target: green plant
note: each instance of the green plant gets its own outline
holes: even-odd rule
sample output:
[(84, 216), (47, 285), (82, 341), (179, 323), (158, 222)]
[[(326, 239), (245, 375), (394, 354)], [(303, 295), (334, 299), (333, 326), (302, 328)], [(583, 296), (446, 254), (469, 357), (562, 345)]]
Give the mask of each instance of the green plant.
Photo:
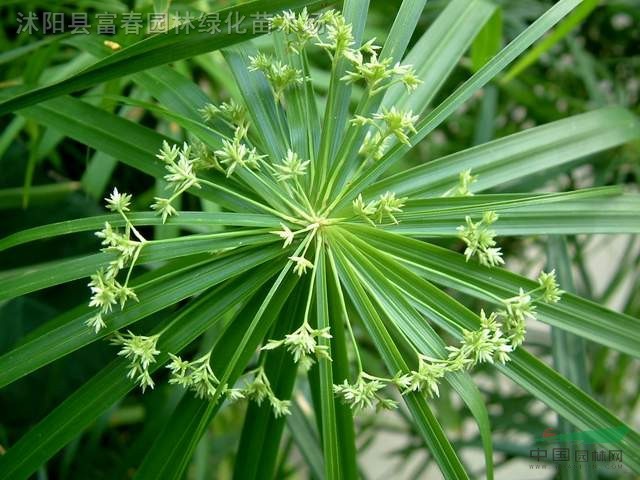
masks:
[[(120, 348), (117, 358), (30, 431), (0, 459), (3, 478), (26, 477), (137, 384), (145, 391), (168, 369), (169, 381), (188, 390), (135, 473), (140, 478), (180, 478), (210, 420), (229, 402), (250, 399), (235, 472), (238, 478), (271, 477), (276, 467), (279, 439), (289, 414), (298, 372), (307, 374), (320, 434), (324, 478), (354, 478), (358, 475), (353, 414), (367, 408), (395, 409), (402, 399), (420, 435), (447, 479), (469, 476), (426, 399), (437, 396), (442, 381), (452, 385), (473, 414), (482, 437), (488, 477), (492, 477), (492, 441), (487, 409), (468, 371), (478, 364), (489, 363), (580, 429), (615, 429), (625, 425), (604, 407), (524, 349), (526, 323), (538, 320), (636, 357), (639, 351), (638, 321), (559, 290), (553, 271), (532, 281), (498, 268), (504, 261), (496, 240), (499, 236), (598, 233), (638, 233), (640, 198), (612, 186), (565, 193), (483, 194), (479, 192), (640, 137), (640, 123), (620, 107), (597, 110), (475, 147), (405, 171), (388, 174), (414, 146), (576, 6), (580, 0), (561, 0), (432, 110), (428, 109), (441, 84), (495, 8), (484, 0), (451, 2), (432, 27), (405, 56), (423, 1), (404, 0), (389, 36), (381, 47), (362, 38), (368, 2), (347, 0), (341, 13), (326, 9), (317, 17), (285, 10), (273, 19), (273, 55), (256, 50), (241, 33), (208, 37), (178, 35), (153, 37), (116, 53), (87, 70), (57, 84), (21, 94), (0, 104), (0, 113), (21, 109), (23, 114), (166, 181), (166, 194), (156, 197), (150, 212), (133, 212), (132, 197), (115, 189), (106, 199), (110, 214), (19, 232), (0, 240), (1, 249), (60, 234), (96, 230), (104, 248), (102, 253), (5, 272), (0, 279), (0, 298), (7, 299), (90, 275), (91, 301), (43, 326), (0, 360), (0, 386), (10, 383), (59, 358), (105, 337)], [(213, 48), (221, 48), (242, 97), (215, 106), (190, 82), (165, 66), (154, 74), (179, 88), (151, 92), (163, 106), (126, 99), (182, 126), (191, 137), (181, 146), (157, 133), (77, 99), (53, 97)], [(331, 79), (323, 113), (311, 82), (308, 49), (324, 49), (330, 58)], [(225, 231), (148, 240), (141, 229), (164, 224), (182, 227), (221, 225)], [(181, 212), (175, 203), (186, 192), (216, 202), (225, 212)], [(373, 371), (361, 355), (355, 325), (374, 343), (387, 371)], [(640, 471), (640, 436), (631, 430), (621, 441), (629, 468)], [(472, 311), (437, 284), (482, 299), (489, 313)], [(221, 333), (204, 351), (194, 354), (187, 348), (216, 325)], [(455, 238), (466, 246), (463, 254), (420, 240), (429, 237)], [(139, 331), (137, 322), (188, 299), (187, 303)], [(352, 117), (347, 109), (353, 83), (365, 89)], [(312, 1), (269, 2), (272, 11), (320, 4)], [(450, 55), (440, 55), (442, 31), (450, 32)], [(457, 33), (456, 24), (472, 21), (474, 35)], [(136, 265), (167, 262), (134, 277)], [(154, 90), (144, 73), (136, 73), (137, 83)], [(239, 8), (256, 12), (267, 3), (257, 2)]]

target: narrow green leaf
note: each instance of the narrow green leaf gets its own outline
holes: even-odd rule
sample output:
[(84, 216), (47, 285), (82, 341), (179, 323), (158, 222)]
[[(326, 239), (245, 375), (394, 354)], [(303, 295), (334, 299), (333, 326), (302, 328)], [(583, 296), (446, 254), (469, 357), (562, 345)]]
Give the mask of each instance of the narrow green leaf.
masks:
[[(116, 258), (116, 253), (103, 252), (86, 256), (63, 259), (2, 272), (0, 274), (0, 300), (5, 300), (56, 285), (87, 277)], [(207, 252), (213, 252), (245, 246), (263, 245), (275, 242), (275, 235), (257, 230), (246, 231), (192, 235), (163, 240), (149, 241), (142, 249), (137, 264), (139, 265)]]
[[(349, 225), (347, 229), (360, 236), (373, 246), (396, 257), (429, 280), (496, 304), (517, 294), (521, 288), (527, 291), (537, 287), (537, 283), (521, 276), (499, 268), (490, 268), (484, 267), (473, 261), (466, 262), (463, 255), (437, 246), (406, 238), (369, 227)], [(590, 340), (636, 357), (640, 357), (640, 324), (639, 320), (623, 314), (617, 313), (595, 303), (567, 293), (558, 304), (536, 303), (539, 320)]]
[[(341, 280), (353, 303), (362, 318), (369, 333), (391, 374), (408, 372), (408, 366), (391, 338), (375, 308), (367, 296), (354, 271), (347, 259), (343, 257), (340, 251), (335, 251), (338, 261), (334, 263), (340, 275)], [(441, 426), (422, 395), (414, 393), (409, 393), (403, 397), (413, 417), (422, 436), (439, 466), (445, 478), (468, 479), (467, 474)]]
[[(0, 458), (0, 478), (26, 478), (86, 428), (108, 409), (136, 386), (127, 376), (128, 360), (117, 358), (76, 391), (10, 448), (6, 454)], [(158, 345), (161, 352), (158, 356), (156, 363), (149, 366), (151, 371), (157, 370), (169, 359), (167, 352), (177, 353), (221, 319), (233, 307), (249, 299), (253, 294), (275, 271), (274, 265), (267, 265), (220, 287), (198, 299), (169, 320), (173, 324), (162, 336)], [(162, 324), (156, 330), (160, 330), (166, 325)]]
[(115, 311), (105, 316), (107, 327), (97, 335), (83, 323), (95, 314), (95, 310), (84, 306), (80, 306), (65, 313), (51, 322), (53, 327), (45, 325), (44, 330), (30, 337), (14, 349), (0, 357), (0, 388), (55, 360), (160, 310), (199, 293), (243, 272), (249, 271), (265, 262), (275, 259), (282, 254), (280, 246), (238, 252), (189, 268), (177, 269), (144, 283), (132, 282), (140, 303), (130, 304), (122, 311)]
[[(288, 39), (285, 33), (275, 31), (272, 35), (275, 48), (276, 59), (302, 72), (304, 80), (302, 86), (287, 89), (284, 93), (284, 103), (286, 107), (286, 125), (289, 132), (289, 139), (292, 150), (305, 159), (313, 160), (316, 151), (315, 146), (319, 138), (320, 128), (320, 120), (316, 106), (316, 99), (308, 69), (308, 60), (306, 50), (302, 50), (299, 54), (292, 52), (289, 47)], [(308, 181), (310, 177), (305, 177), (302, 181)]]
[(401, 61), (417, 25), (427, 0), (403, 0), (380, 53), (380, 59), (391, 58), (391, 63), (394, 64)]
[[(339, 479), (344, 478), (341, 472), (341, 466), (339, 446), (337, 434), (335, 404), (333, 390), (333, 382), (332, 361), (326, 358), (318, 358), (321, 421), (322, 429), (321, 436), (323, 444), (325, 473), (323, 478), (330, 479)], [(325, 258), (325, 252), (322, 242), (318, 241), (316, 252), (314, 273), (315, 277), (315, 288), (317, 328), (321, 329), (330, 327), (327, 288), (327, 276)], [(331, 356), (331, 342), (327, 339), (319, 338), (319, 345), (326, 347)]]
[[(100, 230), (107, 221), (114, 227), (123, 227), (126, 223), (120, 214), (108, 214), (104, 215), (66, 221), (40, 226), (14, 233), (0, 239), (0, 251), (29, 242), (75, 233)], [(165, 224), (178, 227), (207, 227), (216, 225), (232, 227), (279, 228), (280, 222), (276, 217), (260, 214), (223, 212), (179, 212), (179, 214), (168, 218)], [(139, 226), (154, 226), (163, 225), (162, 218), (154, 212), (134, 212), (127, 215), (133, 224)]]
[[(346, 380), (351, 382), (350, 365), (347, 344), (348, 340), (346, 331), (349, 320), (345, 301), (338, 274), (329, 261), (326, 269), (330, 274), (327, 280), (328, 284), (329, 316), (332, 337), (331, 342), (333, 380), (333, 384), (341, 384)], [(356, 438), (353, 413), (350, 407), (342, 402), (336, 401), (335, 406), (341, 467), (341, 472), (345, 480), (357, 480), (360, 476), (357, 461), (357, 455)]]
[(392, 148), (364, 175), (352, 183), (346, 191), (334, 203), (340, 207), (350, 203), (356, 195), (370, 185), (383, 173), (400, 159), (455, 111), (477, 91), (485, 85), (527, 48), (575, 7), (582, 0), (561, 0), (554, 5), (469, 79), (457, 89), (443, 102), (422, 119), (416, 127), (418, 132), (410, 137), (410, 145), (400, 144)]
[[(467, 198), (474, 199), (460, 201), (456, 198), (447, 198), (410, 202), (404, 212), (396, 216), (400, 224), (384, 226), (385, 230), (398, 234), (415, 237), (442, 236), (454, 237), (459, 235), (457, 227), (464, 224), (466, 216), (479, 219), (485, 211), (494, 211), (499, 214), (499, 219), (492, 228), (499, 236), (527, 235), (640, 233), (640, 195), (625, 195), (611, 196), (615, 191), (590, 192), (586, 190), (560, 194), (528, 196), (524, 195), (510, 200), (508, 195), (480, 195)], [(437, 206), (445, 206), (445, 210), (439, 210)], [(579, 197), (584, 193), (584, 198)]]
[(388, 177), (371, 186), (364, 193), (365, 198), (376, 196), (391, 190), (398, 195), (423, 195), (436, 196), (441, 195), (457, 184), (459, 173), (469, 168), (474, 175), (479, 175), (478, 181), (471, 186), (471, 191), (478, 192), (514, 180), (620, 145), (640, 137), (640, 122), (631, 112), (614, 107), (601, 109), (554, 122), (468, 149)]

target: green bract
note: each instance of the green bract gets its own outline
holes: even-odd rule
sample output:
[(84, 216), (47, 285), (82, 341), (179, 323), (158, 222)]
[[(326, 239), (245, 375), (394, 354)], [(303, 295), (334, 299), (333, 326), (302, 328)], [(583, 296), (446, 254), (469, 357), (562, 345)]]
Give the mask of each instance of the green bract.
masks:
[[(102, 240), (101, 252), (77, 260), (35, 266), (0, 277), (1, 300), (80, 278), (90, 278), (86, 304), (42, 328), (0, 359), (0, 385), (4, 386), (55, 360), (102, 338), (111, 338), (114, 360), (0, 457), (0, 478), (25, 478), (136, 385), (148, 391), (163, 381), (187, 391), (150, 446), (135, 478), (181, 478), (204, 430), (218, 411), (235, 401), (250, 401), (238, 457), (237, 478), (272, 478), (278, 453), (275, 448), (308, 383), (319, 430), (322, 476), (329, 479), (357, 478), (353, 414), (372, 408), (408, 410), (417, 431), (446, 478), (467, 478), (469, 475), (430, 405), (445, 383), (455, 390), (471, 411), (482, 437), (488, 478), (493, 478), (490, 420), (480, 392), (469, 372), (479, 366), (496, 368), (580, 429), (614, 429), (624, 424), (588, 395), (527, 352), (526, 325), (539, 320), (636, 357), (640, 351), (640, 330), (636, 321), (559, 290), (555, 269), (532, 281), (499, 268), (505, 263), (499, 243), (500, 236), (640, 232), (639, 197), (616, 189), (586, 189), (567, 193), (486, 194), (482, 191), (640, 137), (639, 121), (629, 111), (610, 107), (496, 140), (404, 171), (395, 170), (403, 156), (581, 2), (561, 0), (434, 108), (428, 107), (446, 76), (464, 54), (472, 38), (451, 28), (450, 55), (440, 57), (427, 31), (426, 40), (405, 54), (424, 1), (404, 0), (391, 33), (381, 45), (362, 37), (368, 1), (346, 0), (342, 10), (311, 11), (321, 3), (312, 1), (251, 2), (242, 11), (272, 9), (270, 51), (259, 51), (248, 40), (249, 35), (155, 37), (117, 52), (80, 75), (0, 103), (0, 112), (27, 107), (24, 114), (164, 181), (165, 189), (147, 209), (116, 189), (104, 200), (112, 215), (52, 226), (49, 234), (35, 228), (0, 240), (0, 249), (52, 235), (91, 230)], [(120, 75), (131, 74), (163, 107), (152, 110), (184, 127), (188, 140), (179, 144), (147, 128), (99, 109), (79, 98), (53, 98)], [(160, 92), (142, 69), (221, 47), (234, 78), (238, 98), (214, 106), (197, 86), (165, 65), (156, 71), (170, 87)], [(443, 29), (468, 15), (476, 34), (493, 13), (492, 5), (482, 0), (452, 0), (432, 28)], [(324, 50), (330, 66), (330, 83), (326, 99), (315, 92), (308, 54), (311, 49)], [(221, 231), (148, 239), (140, 232), (142, 226), (223, 226)], [(216, 203), (223, 212), (182, 212), (179, 198), (188, 193)], [(627, 465), (640, 472), (640, 437), (631, 431), (622, 439)], [(488, 302), (484, 310), (468, 310), (446, 287)], [(385, 372), (362, 354), (362, 338), (374, 345)], [(457, 239), (462, 254), (425, 241), (432, 237)], [(213, 330), (215, 338), (196, 354), (187, 348)], [(136, 323), (180, 303), (170, 314), (146, 324), (149, 331)], [(624, 221), (612, 222), (592, 208), (605, 198), (604, 210)], [(348, 109), (354, 86), (363, 92), (353, 112)], [(165, 262), (159, 267), (134, 276), (135, 267)], [(467, 2), (485, 13), (472, 18)], [(176, 48), (153, 63), (154, 53)], [(433, 71), (442, 72), (438, 83), (428, 77)], [(575, 209), (581, 216), (564, 223)]]

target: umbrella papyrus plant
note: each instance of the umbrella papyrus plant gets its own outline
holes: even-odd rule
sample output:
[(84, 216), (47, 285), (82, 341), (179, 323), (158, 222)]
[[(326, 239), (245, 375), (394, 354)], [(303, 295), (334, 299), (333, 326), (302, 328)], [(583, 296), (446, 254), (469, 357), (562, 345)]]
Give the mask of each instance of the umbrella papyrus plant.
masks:
[[(187, 392), (135, 471), (136, 478), (181, 478), (202, 435), (216, 413), (234, 402), (249, 402), (236, 462), (236, 478), (271, 478), (276, 467), (278, 443), (288, 422), (299, 385), (308, 382), (323, 455), (317, 476), (336, 478), (358, 478), (354, 416), (366, 409), (405, 409), (446, 479), (468, 478), (467, 472), (430, 404), (444, 381), (455, 390), (474, 417), (482, 439), (488, 478), (493, 477), (491, 426), (483, 399), (470, 374), (478, 364), (490, 364), (581, 430), (618, 431), (624, 424), (603, 406), (527, 351), (526, 324), (540, 321), (633, 356), (640, 352), (638, 321), (560, 290), (553, 270), (531, 280), (504, 270), (499, 237), (555, 234), (636, 233), (640, 230), (640, 198), (614, 187), (559, 193), (487, 194), (483, 191), (640, 138), (640, 125), (634, 116), (621, 108), (601, 109), (541, 126), (399, 172), (401, 158), (581, 2), (561, 0), (434, 107), (431, 101), (496, 7), (486, 0), (453, 0), (410, 51), (406, 51), (425, 1), (405, 0), (384, 43), (363, 37), (368, 1), (347, 0), (340, 10), (296, 0), (248, 3), (240, 11), (272, 13), (269, 49), (258, 49), (249, 40), (251, 34), (225, 33), (209, 36), (179, 32), (154, 36), (108, 56), (92, 67), (61, 82), (26, 93), (0, 104), (0, 112), (15, 111), (167, 182), (167, 188), (146, 211), (133, 211), (131, 195), (114, 189), (105, 200), (111, 214), (35, 228), (0, 239), (1, 249), (58, 235), (95, 230), (102, 252), (6, 272), (0, 276), (0, 298), (4, 300), (81, 278), (89, 278), (88, 301), (38, 329), (0, 360), (0, 386), (7, 385), (69, 353), (106, 338), (114, 344), (114, 360), (7, 450), (0, 460), (1, 478), (26, 478), (133, 388), (151, 389), (164, 380)], [(135, 84), (155, 98), (158, 104), (127, 100), (183, 127), (188, 136), (180, 143), (77, 98), (60, 96), (130, 73)], [(197, 86), (164, 63), (221, 48), (240, 95), (215, 106)], [(221, 226), (221, 232), (188, 234), (166, 239), (146, 239), (143, 227), (167, 223), (176, 227)], [(313, 48), (325, 52), (331, 68), (327, 96), (315, 92), (308, 55)], [(215, 202), (225, 210), (219, 213), (179, 211), (175, 201), (186, 192)], [(640, 471), (640, 436), (631, 430), (618, 442), (630, 470)], [(355, 327), (371, 341), (387, 369), (374, 372), (361, 353)], [(210, 348), (194, 356), (188, 347), (219, 323), (224, 326)], [(476, 297), (487, 303), (486, 309), (473, 312), (441, 288), (445, 287)], [(434, 237), (460, 238), (465, 248), (462, 254), (427, 242)], [(136, 327), (138, 321), (179, 304), (148, 332)], [(106, 55), (92, 36), (79, 44), (97, 57)], [(354, 85), (363, 91), (353, 111), (348, 108)], [(135, 267), (162, 264), (140, 274)]]

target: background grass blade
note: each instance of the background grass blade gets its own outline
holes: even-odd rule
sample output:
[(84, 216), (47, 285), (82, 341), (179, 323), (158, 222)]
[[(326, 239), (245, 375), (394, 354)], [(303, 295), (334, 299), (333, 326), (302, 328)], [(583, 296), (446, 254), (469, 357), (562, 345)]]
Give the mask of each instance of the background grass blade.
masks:
[(559, 42), (575, 28), (600, 4), (600, 0), (584, 0), (564, 21), (560, 23), (554, 31), (544, 39), (509, 69), (501, 80), (501, 83), (507, 83), (512, 80), (534, 63), (546, 52)]

